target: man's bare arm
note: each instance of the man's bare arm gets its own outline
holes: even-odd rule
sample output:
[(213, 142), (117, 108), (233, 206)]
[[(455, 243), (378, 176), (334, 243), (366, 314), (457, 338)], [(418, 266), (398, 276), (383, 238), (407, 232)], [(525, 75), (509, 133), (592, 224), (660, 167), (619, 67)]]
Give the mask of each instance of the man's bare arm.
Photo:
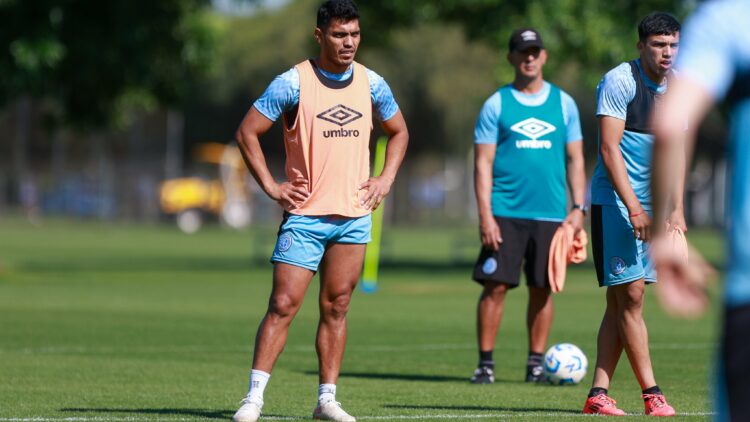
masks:
[(620, 147), (621, 142), (625, 127), (625, 121), (609, 116), (601, 116), (599, 120), (600, 138), (600, 153), (604, 167), (616, 192), (627, 208), (630, 216), (630, 221), (634, 229), (634, 236), (643, 240), (650, 240), (651, 219), (644, 211), (629, 181), (625, 164)]
[(250, 172), (266, 194), (281, 205), (285, 209), (293, 209), (299, 207), (307, 198), (309, 194), (303, 186), (296, 186), (286, 182), (279, 184), (275, 181), (268, 167), (260, 144), (259, 137), (267, 132), (274, 123), (255, 109), (252, 106), (243, 119), (235, 135), (239, 147), (244, 160)]
[[(585, 200), (586, 179), (585, 172), (585, 165), (583, 147), (583, 140), (566, 143), (567, 169), (567, 175), (568, 183), (574, 204), (584, 205)], [(572, 209), (568, 215), (565, 221), (573, 225), (576, 231), (583, 228), (583, 211), (579, 209)]]
[(388, 194), (395, 179), (406, 152), (409, 139), (408, 129), (404, 118), (400, 110), (395, 115), (386, 121), (382, 122), (381, 126), (388, 136), (384, 169), (378, 177), (373, 177), (364, 182), (360, 185), (360, 189), (366, 189), (367, 192), (362, 199), (362, 205), (373, 210), (377, 208), (382, 201)]
[(491, 144), (475, 144), (475, 163), (474, 178), (475, 194), (478, 208), (480, 223), (480, 236), (483, 246), (493, 250), (498, 250), (502, 241), (501, 231), (494, 217), (491, 206), (491, 199), (493, 175), (493, 168), (497, 145), (493, 143)]

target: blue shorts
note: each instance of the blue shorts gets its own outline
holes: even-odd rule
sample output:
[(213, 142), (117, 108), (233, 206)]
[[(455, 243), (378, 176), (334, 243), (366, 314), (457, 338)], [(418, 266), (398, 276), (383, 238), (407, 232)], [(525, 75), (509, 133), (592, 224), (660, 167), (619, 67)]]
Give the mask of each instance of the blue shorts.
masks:
[(646, 283), (656, 283), (656, 272), (649, 253), (649, 244), (634, 237), (634, 230), (630, 222), (627, 209), (616, 205), (592, 205), (591, 216), (592, 245), (597, 276), (600, 286), (612, 286), (629, 283), (644, 278)]
[(372, 224), (371, 215), (355, 218), (336, 216), (303, 216), (286, 213), (279, 229), (277, 242), (270, 262), (277, 263), (285, 263), (305, 268), (316, 272), (329, 243), (360, 244), (367, 244), (371, 239), (371, 230)]

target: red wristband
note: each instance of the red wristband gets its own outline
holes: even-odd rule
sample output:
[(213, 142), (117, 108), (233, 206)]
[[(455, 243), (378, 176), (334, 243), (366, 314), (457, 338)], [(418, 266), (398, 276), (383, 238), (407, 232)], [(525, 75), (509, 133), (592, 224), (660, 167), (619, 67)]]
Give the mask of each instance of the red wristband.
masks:
[(640, 215), (643, 214), (643, 210), (640, 211), (636, 213), (630, 214), (629, 213), (629, 217), (635, 217)]

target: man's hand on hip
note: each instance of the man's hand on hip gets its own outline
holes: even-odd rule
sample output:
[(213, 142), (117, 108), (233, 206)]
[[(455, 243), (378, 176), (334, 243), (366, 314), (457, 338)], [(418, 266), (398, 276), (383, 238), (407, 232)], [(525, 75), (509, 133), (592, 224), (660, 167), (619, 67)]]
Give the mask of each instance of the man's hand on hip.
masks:
[(389, 193), (393, 181), (394, 180), (383, 176), (376, 177), (372, 177), (358, 186), (360, 190), (366, 190), (361, 200), (360, 205), (367, 209), (375, 210)]
[(300, 207), (309, 197), (309, 193), (304, 186), (295, 185), (289, 182), (285, 182), (280, 184), (276, 184), (269, 192), (268, 195), (275, 201), (285, 210), (292, 210)]

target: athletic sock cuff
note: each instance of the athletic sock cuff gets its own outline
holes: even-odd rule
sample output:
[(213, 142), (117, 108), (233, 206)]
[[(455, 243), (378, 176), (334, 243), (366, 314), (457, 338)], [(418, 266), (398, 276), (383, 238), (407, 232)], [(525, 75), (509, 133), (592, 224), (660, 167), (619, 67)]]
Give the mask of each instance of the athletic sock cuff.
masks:
[(532, 366), (541, 366), (543, 362), (543, 356), (542, 354), (534, 353), (529, 353), (527, 363), (527, 365)]
[(607, 395), (608, 394), (608, 390), (603, 388), (597, 387), (593, 387), (595, 388), (591, 388), (588, 397), (594, 397), (603, 394)]
[(270, 378), (271, 374), (263, 371), (259, 370), (252, 369), (250, 375), (253, 376), (259, 376), (268, 379)]
[(493, 350), (486, 351), (482, 351), (480, 349), (479, 355), (479, 359), (481, 363), (483, 361), (494, 362), (493, 355)]
[(655, 385), (642, 391), (643, 394), (663, 394), (658, 385)]

